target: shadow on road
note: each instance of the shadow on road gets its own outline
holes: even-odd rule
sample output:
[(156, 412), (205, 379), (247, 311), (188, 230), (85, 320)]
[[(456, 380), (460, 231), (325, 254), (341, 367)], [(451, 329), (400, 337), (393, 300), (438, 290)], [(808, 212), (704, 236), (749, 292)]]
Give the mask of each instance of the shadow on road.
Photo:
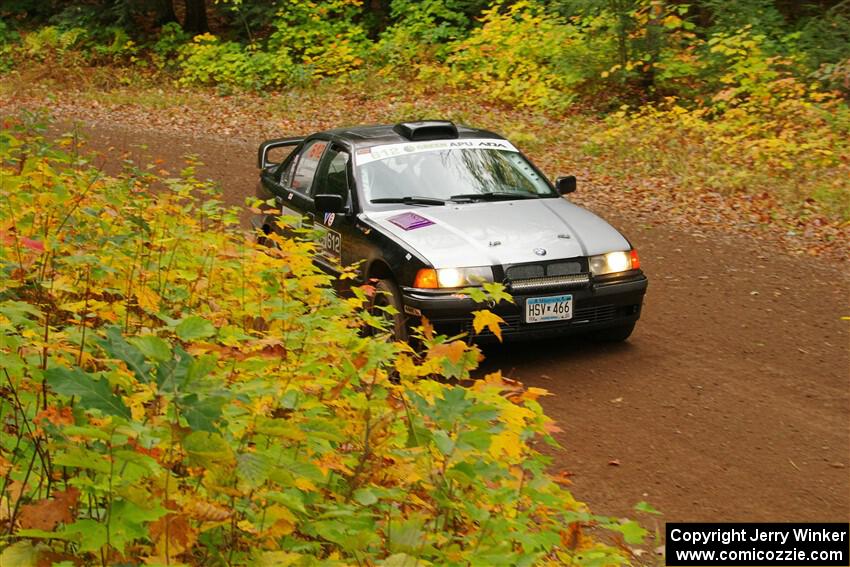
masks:
[[(543, 340), (489, 345), (484, 345), (480, 348), (485, 357), (476, 373), (476, 377), (500, 370), (508, 378), (532, 382), (536, 382), (535, 375), (516, 374), (518, 369), (533, 367), (562, 367), (562, 379), (569, 379), (571, 374), (574, 376), (584, 374), (580, 369), (597, 362), (601, 364), (612, 357), (628, 357), (628, 353), (638, 348), (628, 342), (616, 343), (608, 343), (577, 339), (551, 338)], [(580, 372), (573, 374), (568, 370), (572, 365)]]

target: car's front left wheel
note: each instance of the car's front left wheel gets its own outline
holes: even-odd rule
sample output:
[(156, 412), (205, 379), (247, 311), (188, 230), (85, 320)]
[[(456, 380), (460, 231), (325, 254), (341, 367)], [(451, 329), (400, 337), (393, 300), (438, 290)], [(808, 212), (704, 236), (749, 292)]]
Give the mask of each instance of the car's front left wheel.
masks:
[[(409, 337), (406, 318), (404, 311), (400, 290), (393, 280), (387, 279), (379, 279), (375, 285), (375, 294), (372, 305), (373, 305), (372, 313), (377, 316), (384, 318), (387, 322), (387, 327), (390, 332), (393, 339), (400, 341), (407, 341)], [(385, 308), (390, 307), (394, 308), (395, 313), (389, 313)]]

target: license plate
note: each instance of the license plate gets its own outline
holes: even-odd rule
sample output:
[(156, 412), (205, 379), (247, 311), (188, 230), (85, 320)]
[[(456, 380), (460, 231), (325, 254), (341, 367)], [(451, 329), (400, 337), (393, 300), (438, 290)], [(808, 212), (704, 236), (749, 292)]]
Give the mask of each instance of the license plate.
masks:
[(572, 307), (573, 301), (572, 295), (561, 295), (557, 296), (541, 297), (527, 299), (525, 306), (525, 323), (534, 323), (563, 320), (567, 320), (571, 319), (573, 315), (573, 311)]

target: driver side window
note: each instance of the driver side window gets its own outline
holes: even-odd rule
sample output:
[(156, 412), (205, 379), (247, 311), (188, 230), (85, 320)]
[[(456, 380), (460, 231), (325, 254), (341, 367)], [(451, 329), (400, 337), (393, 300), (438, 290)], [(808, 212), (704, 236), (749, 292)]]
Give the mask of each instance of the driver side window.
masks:
[(314, 189), (314, 194), (336, 194), (342, 196), (347, 205), (350, 199), (348, 168), (350, 157), (348, 152), (332, 145), (325, 160), (322, 173), (319, 176), (319, 180)]
[(281, 185), (288, 187), (295, 191), (305, 194), (309, 193), (319, 164), (324, 151), (327, 145), (326, 141), (318, 140), (314, 140), (305, 145), (298, 157), (293, 163), (291, 167), (284, 171), (281, 181)]

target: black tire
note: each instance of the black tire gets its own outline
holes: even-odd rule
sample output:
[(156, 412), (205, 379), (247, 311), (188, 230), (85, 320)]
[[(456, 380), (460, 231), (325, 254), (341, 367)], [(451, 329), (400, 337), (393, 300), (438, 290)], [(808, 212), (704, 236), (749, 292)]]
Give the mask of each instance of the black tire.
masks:
[(635, 324), (634, 322), (596, 331), (591, 336), (592, 340), (603, 342), (622, 342), (628, 339), (634, 330)]
[(256, 243), (261, 246), (266, 246), (271, 247), (275, 244), (267, 237), (272, 231), (271, 226), (265, 222), (257, 232), (256, 237)]
[(375, 285), (375, 295), (373, 301), (373, 306), (378, 306), (382, 307), (391, 306), (395, 308), (397, 312), (393, 316), (380, 309), (374, 309), (373, 314), (386, 318), (394, 340), (401, 341), (407, 341), (409, 336), (406, 317), (404, 313), (401, 294), (395, 282), (389, 279), (379, 279)]

